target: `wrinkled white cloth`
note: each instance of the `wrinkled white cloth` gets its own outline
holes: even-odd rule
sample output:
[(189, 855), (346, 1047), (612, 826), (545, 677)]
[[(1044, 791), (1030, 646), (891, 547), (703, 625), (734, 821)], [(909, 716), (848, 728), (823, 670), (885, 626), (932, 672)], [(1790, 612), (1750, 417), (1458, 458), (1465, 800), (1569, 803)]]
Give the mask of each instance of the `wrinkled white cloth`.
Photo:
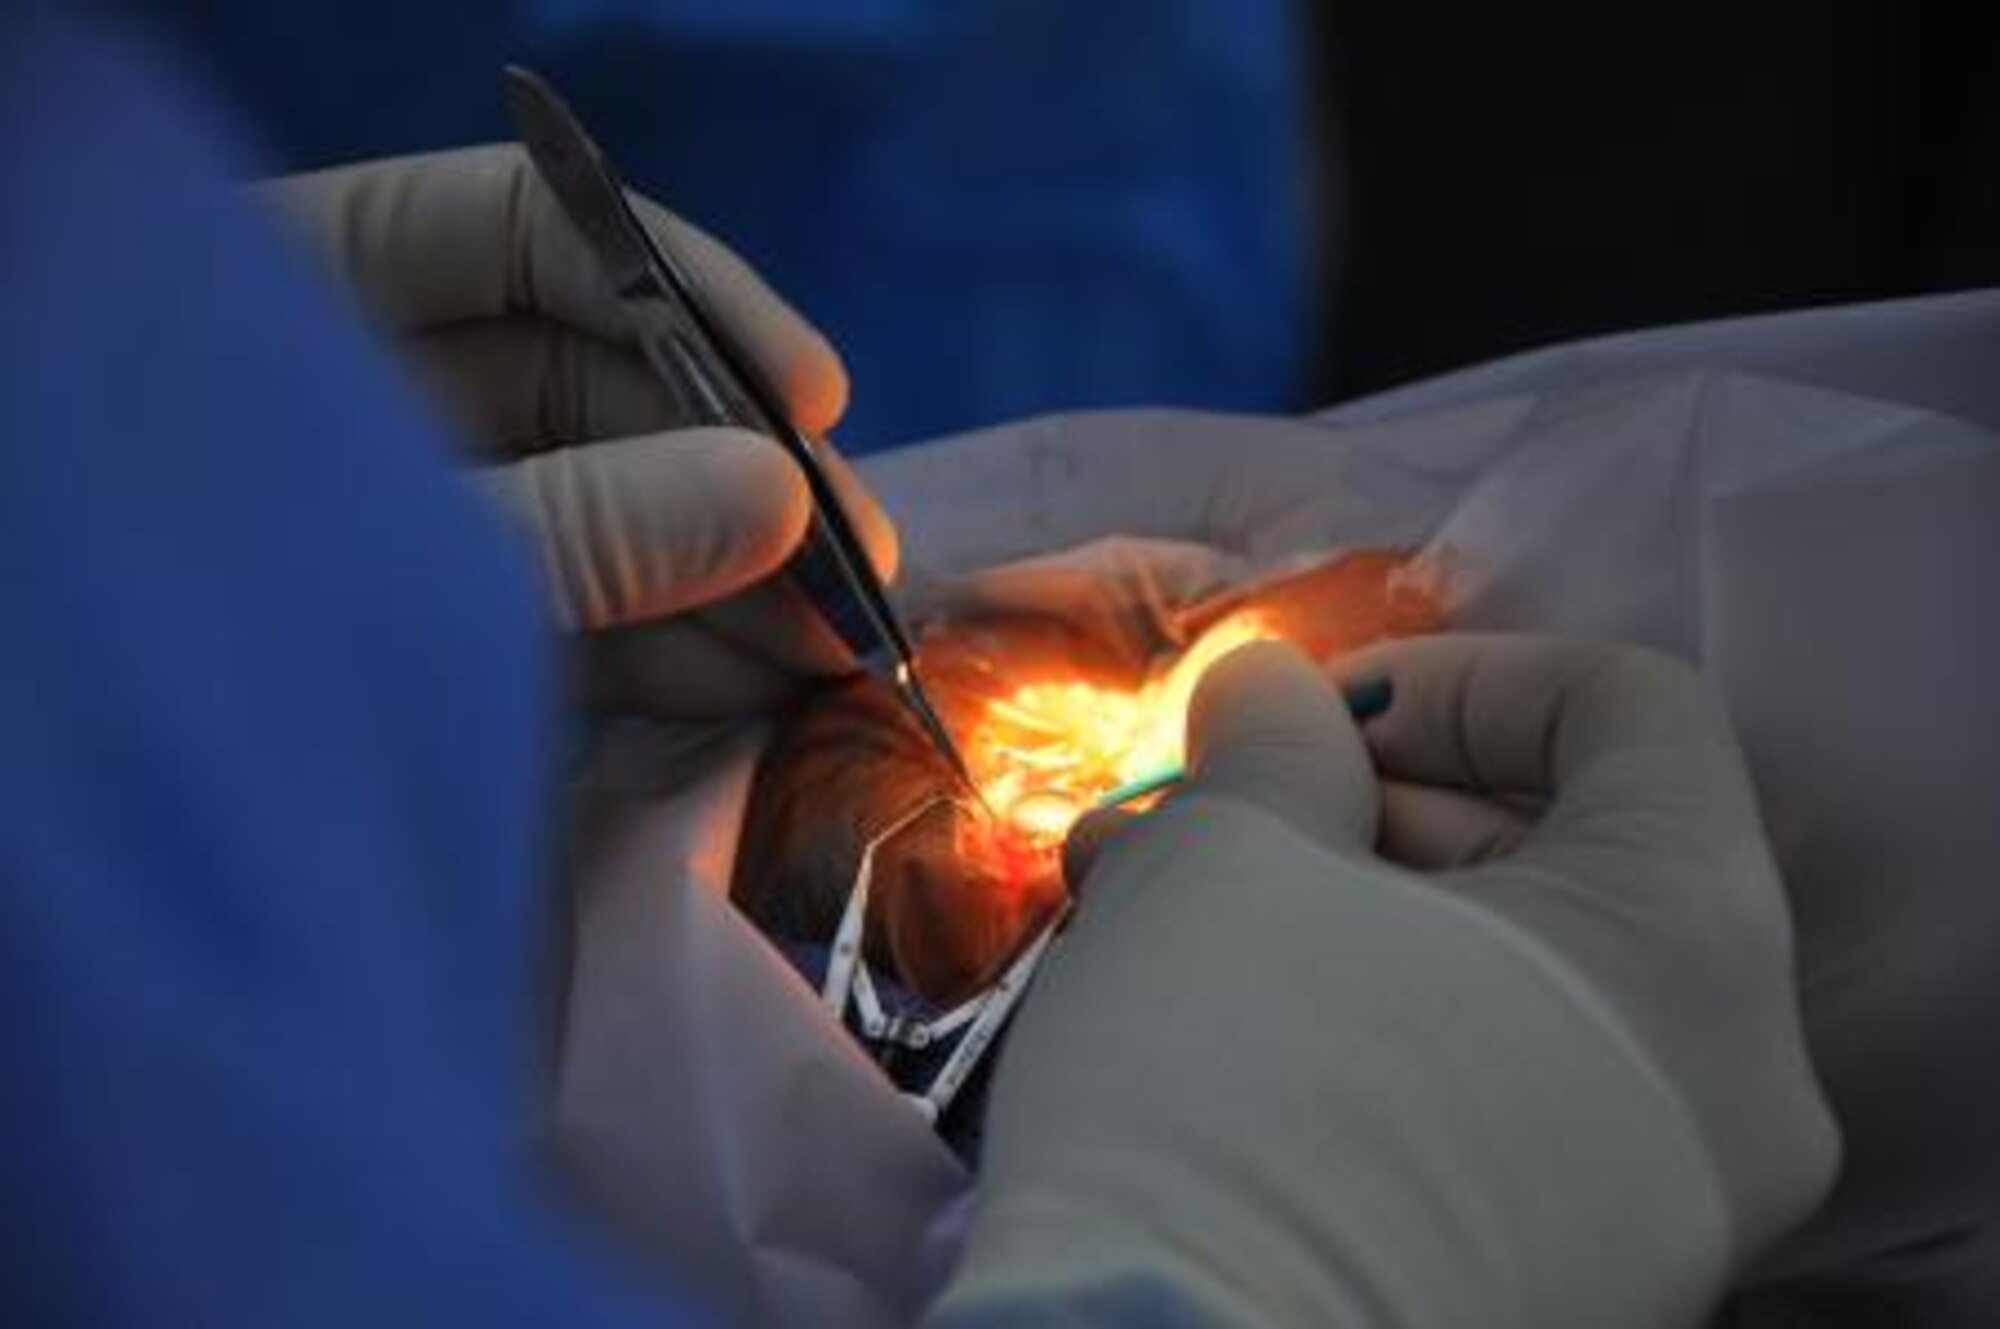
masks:
[[(1481, 369), (1303, 421), (1138, 411), (1043, 419), (872, 459), (865, 473), (902, 530), (913, 610), (950, 604), (972, 572), (1117, 536), (1085, 557), (1144, 564), (1168, 549), (1190, 585), (1233, 580), (1345, 546), (1413, 546), (1459, 624), (1641, 641), (1698, 663), (1720, 690), (1743, 738), (1797, 917), (1807, 1035), (1846, 1135), (1847, 1168), (1829, 1206), (1755, 1270), (1735, 1313), (1750, 1323), (1988, 1325), (2000, 1320), (2000, 1061), (1985, 1048), (1985, 1017), (2000, 1001), (2000, 700), (2000, 627), (1989, 582), (2000, 559), (2000, 296), (1980, 294), (1612, 339)], [(621, 1181), (623, 1225), (675, 1279), (710, 1287), (733, 1322), (893, 1323), (933, 1291), (964, 1212), (964, 1181), (926, 1138), (884, 1123), (903, 1107), (860, 1075), (843, 1094), (788, 1093), (781, 1112), (740, 1119), (650, 1066), (766, 1065), (740, 1082), (804, 1086), (849, 1055), (801, 985), (773, 966), (738, 985), (730, 1038), (696, 1037), (647, 968), (742, 945), (740, 920), (707, 909), (700, 937), (677, 921), (676, 896), (725, 882), (747, 750), (676, 792), (632, 778), (599, 785), (637, 827), (669, 825), (707, 858), (669, 847), (626, 858), (625, 975), (577, 992), (567, 1015), (573, 1039), (590, 1030), (596, 1078), (568, 1081), (555, 1124)], [(738, 1242), (689, 1234), (716, 1215), (675, 1209), (690, 1167), (714, 1173)], [(650, 1078), (652, 1113), (629, 1109), (610, 1127), (592, 1107)], [(647, 770), (657, 731), (626, 740), (627, 772)], [(610, 944), (583, 928), (576, 963), (590, 970)], [(866, 1292), (822, 1314), (828, 1280)], [(868, 1142), (804, 1167), (833, 1138)], [(783, 1241), (759, 1239), (784, 1213)]]

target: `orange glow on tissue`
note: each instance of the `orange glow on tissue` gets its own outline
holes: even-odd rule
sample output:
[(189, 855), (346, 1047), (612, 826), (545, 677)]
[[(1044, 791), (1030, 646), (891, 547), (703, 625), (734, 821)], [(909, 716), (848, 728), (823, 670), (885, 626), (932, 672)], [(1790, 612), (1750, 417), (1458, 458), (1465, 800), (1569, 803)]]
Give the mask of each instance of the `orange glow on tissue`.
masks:
[(1141, 777), (1181, 763), (1187, 709), (1202, 674), (1221, 657), (1244, 644), (1283, 636), (1263, 612), (1242, 610), (1215, 623), (1166, 668), (1133, 689), (1073, 680), (1051, 680), (1022, 684), (986, 702), (971, 726), (963, 755), (994, 817), (991, 847), (1001, 864), (1020, 858), (1023, 868), (1044, 867), (1073, 824), (1110, 791)]

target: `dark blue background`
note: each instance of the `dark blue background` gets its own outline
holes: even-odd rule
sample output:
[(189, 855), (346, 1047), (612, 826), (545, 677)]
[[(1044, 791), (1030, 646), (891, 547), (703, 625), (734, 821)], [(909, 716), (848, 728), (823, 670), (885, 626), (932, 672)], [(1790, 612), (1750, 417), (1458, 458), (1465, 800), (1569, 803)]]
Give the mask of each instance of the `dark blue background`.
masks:
[(257, 0), (137, 4), (175, 32), (265, 137), (273, 165), (291, 168), (508, 136), (494, 89), (504, 60), (527, 61), (553, 76), (638, 186), (730, 240), (831, 335), (848, 359), (856, 391), (841, 443), (857, 452), (1051, 409), (1144, 402), (1271, 410), (1294, 404), (1303, 370), (1312, 249), (1297, 20), (1287, 0), (470, 0), (300, 5)]

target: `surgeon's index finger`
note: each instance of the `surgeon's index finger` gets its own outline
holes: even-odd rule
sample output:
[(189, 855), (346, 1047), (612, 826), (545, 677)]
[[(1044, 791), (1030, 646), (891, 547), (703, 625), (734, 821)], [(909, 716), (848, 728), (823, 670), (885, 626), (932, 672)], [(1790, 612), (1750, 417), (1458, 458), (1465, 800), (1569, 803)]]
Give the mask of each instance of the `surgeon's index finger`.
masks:
[[(339, 265), (377, 318), (399, 331), (431, 331), (461, 323), (521, 313), (546, 317), (612, 343), (630, 343), (631, 328), (592, 254), (518, 144), (500, 144), (369, 162), (294, 177), (264, 187), (265, 195)], [(713, 310), (781, 392), (800, 427), (816, 434), (832, 426), (844, 408), (848, 386), (843, 365), (827, 341), (724, 246), (645, 199), (633, 197), (634, 210), (688, 266)]]
[(1548, 794), (1553, 800), (1541, 822), (1526, 834), (1523, 849), (1586, 835), (1605, 825), (1637, 845), (1670, 853), (1702, 854), (1756, 826), (1756, 806), (1730, 728), (1709, 688), (1689, 667), (1652, 650), (1544, 638), (1458, 635), (1408, 640), (1371, 647), (1342, 662), (1342, 672), (1388, 676), (1397, 702), (1367, 730), (1370, 745), (1386, 777), (1488, 793)]
[(535, 536), (559, 617), (572, 628), (601, 629), (650, 621), (716, 601), (747, 589), (780, 567), (805, 533), (811, 504), (804, 478), (783, 452), (761, 437), (734, 429), (714, 428), (621, 439), (547, 452), (485, 472), (489, 485)]

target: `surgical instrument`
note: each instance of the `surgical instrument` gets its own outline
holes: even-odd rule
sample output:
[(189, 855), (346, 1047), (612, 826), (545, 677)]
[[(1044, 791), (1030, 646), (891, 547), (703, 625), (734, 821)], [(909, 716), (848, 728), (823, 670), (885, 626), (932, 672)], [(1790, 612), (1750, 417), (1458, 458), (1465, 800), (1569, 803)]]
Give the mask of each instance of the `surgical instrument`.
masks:
[(510, 65), (502, 76), (507, 107), (535, 167), (593, 253), (632, 323), (643, 353), (691, 423), (740, 426), (769, 436), (790, 455), (806, 477), (815, 511), (807, 537), (784, 571), (788, 579), (865, 670), (890, 684), (959, 779), (983, 803), (983, 795), (919, 680), (914, 645), (890, 601), (817, 442), (796, 426), (770, 381), (704, 302), (698, 283), (662, 237), (649, 230), (636, 215), (608, 158), (548, 82), (530, 70)]

